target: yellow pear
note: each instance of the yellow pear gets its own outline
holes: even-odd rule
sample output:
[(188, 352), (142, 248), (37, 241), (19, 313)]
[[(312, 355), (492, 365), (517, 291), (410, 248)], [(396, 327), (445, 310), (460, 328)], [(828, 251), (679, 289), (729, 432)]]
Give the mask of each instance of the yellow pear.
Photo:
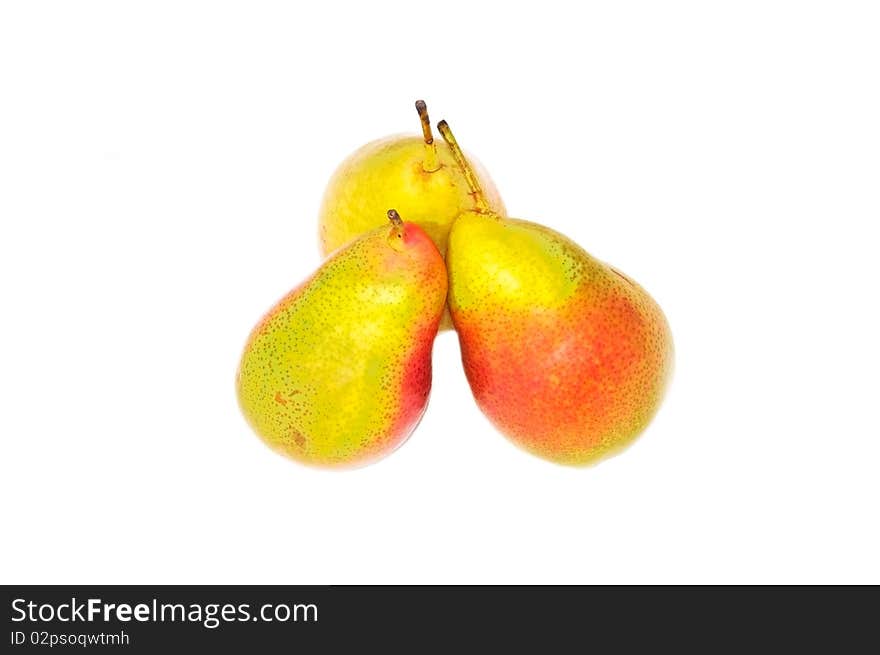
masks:
[[(422, 135), (395, 135), (370, 142), (349, 155), (334, 172), (325, 190), (319, 214), (319, 232), (321, 248), (325, 256), (364, 233), (382, 225), (387, 207), (394, 207), (410, 222), (416, 223), (431, 237), (441, 254), (445, 255), (449, 229), (454, 220), (461, 212), (478, 207), (461, 169), (457, 166), (451, 150), (446, 143), (435, 143), (425, 102), (420, 100), (415, 103), (422, 127)], [(486, 202), (498, 215), (506, 214), (502, 200), (490, 177), (474, 158), (469, 157)]]

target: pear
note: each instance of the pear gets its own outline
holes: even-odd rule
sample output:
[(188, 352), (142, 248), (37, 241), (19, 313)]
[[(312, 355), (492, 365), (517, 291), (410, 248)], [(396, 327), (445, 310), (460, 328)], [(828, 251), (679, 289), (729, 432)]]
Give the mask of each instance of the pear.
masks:
[[(445, 143), (435, 144), (425, 102), (420, 100), (415, 103), (422, 127), (422, 135), (394, 135), (371, 142), (358, 149), (344, 160), (333, 174), (325, 190), (319, 214), (320, 243), (324, 256), (362, 234), (381, 225), (386, 208), (393, 206), (410, 222), (418, 224), (431, 236), (441, 253), (445, 255), (448, 233), (453, 220), (463, 211), (478, 207), (450, 150)], [(496, 212), (504, 216), (505, 209), (500, 196), (488, 174), (475, 160), (470, 159), (483, 192), (483, 199)]]
[(241, 410), (254, 431), (273, 449), (301, 463), (326, 467), (362, 466), (391, 453), (407, 439), (425, 411), (431, 386), (431, 353), (446, 299), (447, 279), (443, 258), (428, 235), (415, 224), (403, 222), (396, 210), (388, 211), (391, 224), (369, 231), (332, 255), (317, 272), (277, 303), (252, 330), (241, 358), (236, 384)]
[(594, 463), (625, 448), (643, 431), (659, 408), (673, 365), (673, 344), (670, 330), (661, 308), (642, 287), (610, 266), (593, 257), (565, 236), (534, 222), (501, 217), (482, 201), (479, 183), (446, 123), (437, 125), (463, 171), (479, 207), (461, 214), (451, 228), (446, 259), (449, 278), (448, 306), (459, 338), (465, 373), (478, 405), (497, 428), (516, 444), (538, 456), (561, 464), (582, 465)]

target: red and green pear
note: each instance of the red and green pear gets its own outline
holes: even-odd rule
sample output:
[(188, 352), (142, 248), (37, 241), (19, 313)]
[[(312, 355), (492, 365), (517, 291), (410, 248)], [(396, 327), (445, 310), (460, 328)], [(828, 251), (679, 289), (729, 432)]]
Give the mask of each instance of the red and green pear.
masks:
[[(449, 310), (459, 338), (465, 372), (478, 405), (499, 430), (518, 445), (536, 455), (561, 464), (578, 465), (592, 464), (627, 447), (646, 427), (660, 406), (673, 366), (673, 342), (668, 324), (660, 307), (640, 285), (589, 254), (565, 236), (536, 223), (499, 216), (484, 202), (478, 209), (460, 214), (451, 228), (446, 259), (449, 278)], [(452, 148), (476, 198), (480, 199), (479, 186), (447, 125), (441, 121), (439, 129)]]
[(290, 292), (267, 313), (251, 332), (242, 356), (237, 377), (237, 392), (241, 408), (252, 429), (273, 449), (301, 463), (325, 467), (347, 467), (364, 465), (390, 454), (408, 438), (425, 411), (431, 387), (431, 353), (447, 294), (447, 278), (443, 259), (430, 237), (417, 225), (402, 221), (395, 210), (387, 212), (392, 224), (373, 229), (334, 253), (314, 275)]

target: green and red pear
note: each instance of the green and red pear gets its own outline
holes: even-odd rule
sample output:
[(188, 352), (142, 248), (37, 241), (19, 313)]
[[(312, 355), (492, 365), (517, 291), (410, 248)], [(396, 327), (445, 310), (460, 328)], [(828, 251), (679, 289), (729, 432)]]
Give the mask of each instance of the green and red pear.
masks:
[(345, 467), (367, 464), (389, 454), (404, 442), (417, 425), (426, 407), (431, 386), (431, 351), (446, 300), (447, 278), (443, 260), (431, 238), (417, 225), (402, 221), (395, 210), (388, 211), (390, 222), (363, 235), (336, 252), (315, 273), (276, 304), (253, 329), (242, 355), (237, 378), (237, 391), (241, 409), (254, 431), (273, 449), (299, 462), (326, 467)]
[(458, 336), (466, 375), (478, 405), (499, 430), (524, 449), (554, 462), (573, 465), (591, 464), (623, 449), (644, 430), (660, 406), (673, 366), (673, 344), (670, 330), (661, 308), (642, 287), (610, 266), (590, 255), (567, 237), (537, 223), (502, 217), (481, 199), (480, 185), (445, 121), (438, 125), (464, 173), (479, 207), (461, 214), (452, 225), (446, 258), (449, 278), (449, 309)]

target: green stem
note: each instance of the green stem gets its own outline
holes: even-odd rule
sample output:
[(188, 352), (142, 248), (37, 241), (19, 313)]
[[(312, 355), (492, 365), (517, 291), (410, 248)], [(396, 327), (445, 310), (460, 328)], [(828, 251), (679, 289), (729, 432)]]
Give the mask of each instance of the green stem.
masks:
[(453, 157), (464, 175), (470, 194), (473, 198), (478, 210), (486, 212), (491, 211), (482, 189), (472, 167), (471, 167), (447, 123), (445, 120), (441, 120), (437, 126), (443, 138), (451, 149)]

